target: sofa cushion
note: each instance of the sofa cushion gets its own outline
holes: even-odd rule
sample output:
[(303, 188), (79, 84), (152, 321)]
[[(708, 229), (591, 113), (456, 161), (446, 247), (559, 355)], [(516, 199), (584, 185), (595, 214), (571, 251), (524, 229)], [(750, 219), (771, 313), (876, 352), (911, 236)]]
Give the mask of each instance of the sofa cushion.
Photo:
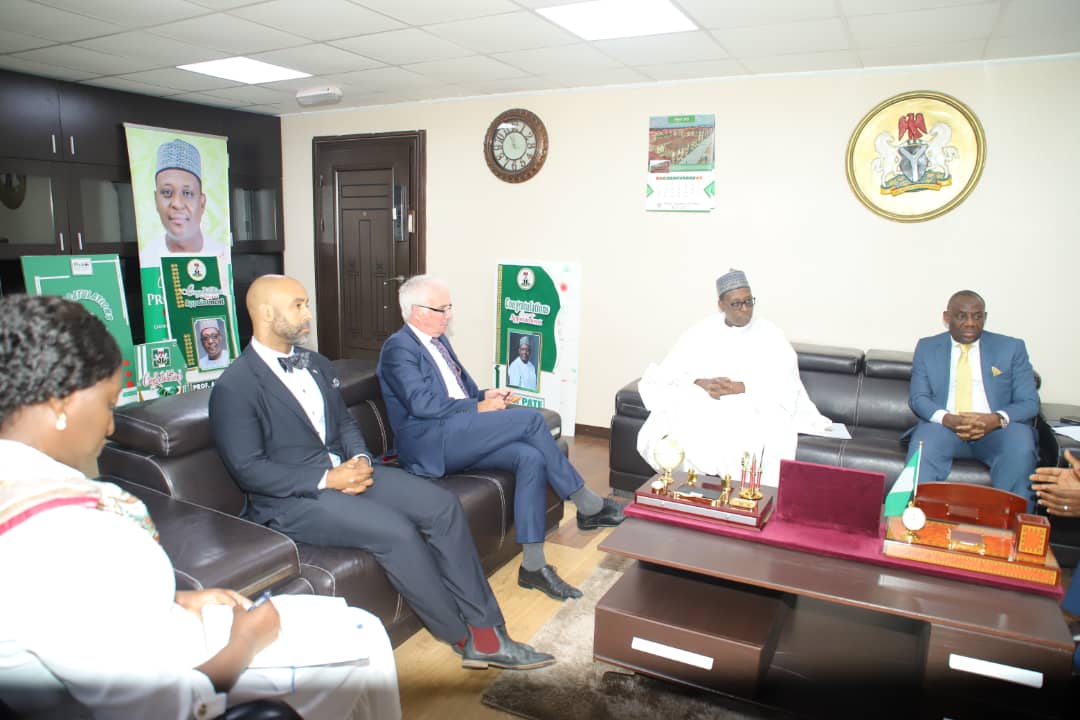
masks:
[(868, 375), (863, 378), (858, 395), (856, 414), (856, 424), (860, 427), (878, 428), (892, 431), (897, 441), (900, 435), (917, 424), (918, 420), (908, 405), (909, 393), (909, 380)]
[(845, 441), (839, 439), (805, 435), (799, 435), (796, 453), (796, 460), (826, 465), (840, 466), (842, 452)]

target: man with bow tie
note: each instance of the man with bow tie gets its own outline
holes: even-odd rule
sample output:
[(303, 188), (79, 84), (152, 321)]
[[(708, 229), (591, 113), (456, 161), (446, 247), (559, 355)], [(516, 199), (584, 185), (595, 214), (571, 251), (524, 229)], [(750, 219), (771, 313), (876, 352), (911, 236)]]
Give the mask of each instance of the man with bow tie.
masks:
[(246, 297), (253, 328), (253, 341), (214, 385), (210, 401), (210, 422), (217, 448), (227, 468), (246, 495), (244, 518), (266, 525), (306, 544), (357, 547), (373, 554), (393, 584), (433, 634), (453, 646), (462, 657), (463, 666), (527, 669), (551, 664), (553, 658), (507, 636), (501, 611), (486, 579), (458, 497), (426, 479), (378, 463), (368, 450), (360, 430), (346, 407), (333, 366), (326, 357), (299, 347), (309, 334), (312, 315), (303, 285), (291, 278), (269, 274), (256, 279)]

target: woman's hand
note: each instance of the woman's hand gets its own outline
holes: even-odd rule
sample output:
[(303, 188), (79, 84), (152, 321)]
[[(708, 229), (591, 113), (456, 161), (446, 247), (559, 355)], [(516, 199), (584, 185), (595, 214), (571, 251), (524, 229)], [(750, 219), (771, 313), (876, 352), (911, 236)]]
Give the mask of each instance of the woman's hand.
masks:
[(280, 632), (280, 617), (271, 600), (246, 610), (238, 605), (233, 605), (233, 621), (228, 644), (212, 658), (196, 668), (210, 679), (217, 692), (226, 692), (234, 686), (240, 675), (250, 664), (255, 655), (274, 641)]

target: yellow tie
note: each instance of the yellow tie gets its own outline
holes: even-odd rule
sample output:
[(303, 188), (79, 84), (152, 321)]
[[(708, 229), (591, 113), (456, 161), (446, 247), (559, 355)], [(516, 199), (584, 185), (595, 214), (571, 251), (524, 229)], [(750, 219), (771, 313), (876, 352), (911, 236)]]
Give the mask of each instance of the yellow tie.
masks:
[(972, 408), (972, 377), (968, 354), (971, 347), (971, 344), (962, 344), (956, 370), (955, 408), (957, 413), (970, 412)]

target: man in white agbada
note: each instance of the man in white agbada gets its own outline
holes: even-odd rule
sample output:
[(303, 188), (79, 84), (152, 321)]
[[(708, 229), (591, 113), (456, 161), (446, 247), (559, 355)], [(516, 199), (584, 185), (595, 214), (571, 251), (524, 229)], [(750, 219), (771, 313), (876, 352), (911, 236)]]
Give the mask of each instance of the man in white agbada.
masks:
[(780, 459), (794, 459), (798, 432), (822, 432), (831, 422), (820, 414), (804, 390), (798, 371), (796, 354), (780, 329), (767, 320), (753, 317), (754, 300), (745, 273), (734, 269), (716, 280), (719, 313), (702, 320), (687, 331), (660, 365), (650, 364), (639, 383), (639, 392), (650, 415), (639, 432), (637, 450), (654, 469), (660, 470), (654, 455), (658, 441), (669, 436), (686, 452), (682, 470), (692, 467), (702, 474), (717, 475), (731, 474), (737, 482), (743, 453), (761, 456), (764, 448), (762, 485), (778, 485)]

